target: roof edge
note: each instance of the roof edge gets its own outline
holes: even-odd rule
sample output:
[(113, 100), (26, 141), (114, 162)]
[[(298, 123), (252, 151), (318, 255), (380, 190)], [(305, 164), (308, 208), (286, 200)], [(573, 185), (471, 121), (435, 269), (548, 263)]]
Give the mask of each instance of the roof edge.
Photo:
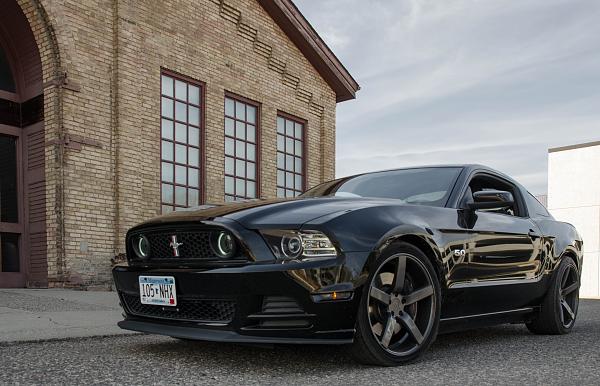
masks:
[(560, 152), (561, 151), (572, 150), (576, 149), (589, 147), (596, 146), (600, 145), (600, 141), (594, 141), (592, 142), (588, 142), (570, 145), (558, 147), (550, 148), (548, 149), (548, 153)]
[(356, 93), (361, 87), (319, 35), (291, 0), (256, 0), (310, 62), (317, 71), (336, 93), (336, 102), (342, 102), (348, 100), (355, 99)]

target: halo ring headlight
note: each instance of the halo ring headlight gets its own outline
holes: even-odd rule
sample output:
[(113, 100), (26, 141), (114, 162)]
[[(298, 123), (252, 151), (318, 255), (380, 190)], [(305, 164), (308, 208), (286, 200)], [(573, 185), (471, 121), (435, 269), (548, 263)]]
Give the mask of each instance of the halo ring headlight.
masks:
[(281, 241), (281, 249), (286, 257), (294, 258), (298, 258), (302, 254), (303, 250), (303, 241), (300, 235), (294, 234), (284, 235)]
[(236, 244), (235, 240), (233, 236), (230, 232), (224, 231), (220, 231), (213, 234), (213, 237), (211, 239), (211, 245), (216, 255), (220, 258), (230, 258), (234, 256), (236, 251)]
[(138, 235), (134, 237), (133, 242), (133, 247), (134, 251), (138, 258), (140, 258), (144, 259), (149, 257), (151, 248), (150, 247), (150, 243), (146, 236), (142, 235)]

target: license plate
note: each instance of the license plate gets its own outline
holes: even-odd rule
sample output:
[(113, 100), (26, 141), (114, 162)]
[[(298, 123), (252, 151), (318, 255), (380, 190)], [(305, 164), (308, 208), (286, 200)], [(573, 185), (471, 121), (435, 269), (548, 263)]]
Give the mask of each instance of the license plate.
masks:
[(175, 282), (175, 278), (170, 276), (139, 276), (140, 300), (142, 304), (166, 306), (176, 306), (177, 302)]

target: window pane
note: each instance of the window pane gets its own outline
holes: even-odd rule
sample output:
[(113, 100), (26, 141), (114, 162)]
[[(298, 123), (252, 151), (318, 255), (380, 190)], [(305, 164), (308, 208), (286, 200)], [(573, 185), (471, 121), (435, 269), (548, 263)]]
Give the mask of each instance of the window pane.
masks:
[[(0, 135), (0, 221), (3, 222), (17, 223), (19, 221), (18, 217), (18, 203), (19, 199), (18, 184), (17, 144), (17, 141), (15, 137)], [(0, 254), (0, 260), (3, 257)]]
[(280, 188), (277, 188), (277, 197), (282, 198), (286, 197), (285, 196), (285, 190)]
[(183, 164), (187, 163), (187, 150), (185, 145), (181, 145), (177, 144), (175, 146), (175, 161)]
[(165, 160), (169, 161), (173, 161), (173, 143), (171, 142), (166, 141), (162, 141), (162, 159)]
[(229, 157), (225, 157), (225, 173), (228, 174), (233, 175), (234, 173), (234, 159)]
[(181, 102), (176, 102), (175, 105), (176, 105), (175, 110), (176, 108), (175, 115), (175, 119), (183, 122), (187, 122), (187, 113), (186, 104)]
[(235, 198), (233, 196), (227, 195), (225, 197), (225, 202), (231, 202), (235, 201)]
[(190, 168), (188, 168), (188, 185), (192, 187), (199, 187), (199, 173), (198, 169)]
[(236, 118), (241, 120), (245, 120), (245, 105), (242, 103), (238, 101), (235, 101), (235, 116)]
[(281, 169), (284, 169), (285, 167), (285, 157), (283, 153), (278, 152), (277, 155), (277, 167)]
[(246, 175), (246, 165), (245, 161), (241, 160), (236, 160), (236, 166), (235, 175), (238, 177), (242, 177), (243, 179)]
[(237, 178), (235, 179), (236, 187), (236, 195), (239, 196), (245, 196), (245, 180), (243, 179)]
[(294, 122), (286, 119), (285, 121), (286, 127), (286, 135), (291, 136), (295, 135), (294, 134)]
[(179, 80), (175, 80), (175, 97), (180, 100), (187, 101), (187, 84)]
[(285, 133), (285, 122), (283, 118), (281, 117), (277, 117), (277, 132), (282, 134)]
[(188, 206), (192, 207), (193, 206), (198, 206), (199, 200), (199, 191), (195, 189), (189, 189), (188, 192)]
[(236, 157), (240, 158), (244, 158), (246, 157), (245, 146), (245, 142), (241, 141), (236, 141)]
[(280, 186), (285, 186), (285, 172), (280, 170), (278, 170), (277, 173), (277, 185)]
[(302, 168), (302, 159), (297, 157), (295, 159), (295, 172), (300, 173), (302, 173), (303, 169)]
[(161, 119), (161, 132), (162, 138), (173, 140), (173, 121), (165, 119)]
[(165, 213), (169, 213), (173, 211), (173, 207), (169, 205), (162, 205), (162, 213), (167, 214)]
[(296, 174), (295, 177), (295, 189), (298, 190), (302, 190), (302, 179), (301, 175)]
[(199, 147), (200, 145), (200, 132), (199, 128), (189, 127), (189, 133), (188, 142), (190, 145)]
[(247, 178), (253, 180), (257, 179), (256, 178), (256, 164), (252, 162), (247, 162)]
[(256, 141), (256, 127), (253, 125), (247, 125), (246, 128), (247, 137), (247, 141), (255, 143)]
[(175, 186), (175, 204), (178, 205), (186, 206), (187, 205), (186, 196), (186, 190), (188, 190), (184, 187)]
[(173, 100), (169, 99), (170, 98), (163, 97), (161, 103), (161, 112), (163, 117), (169, 118), (173, 119)]
[(289, 171), (293, 171), (294, 169), (294, 161), (293, 159), (294, 157), (290, 155), (286, 155), (286, 165), (285, 169)]
[(292, 190), (286, 190), (286, 197), (294, 197), (294, 191)]
[(164, 162), (162, 162), (162, 168), (161, 166), (162, 174), (162, 181), (173, 183), (173, 168), (174, 170), (173, 164)]
[(199, 108), (193, 106), (189, 106), (189, 124), (193, 125), (198, 126), (200, 121), (200, 113)]
[(286, 153), (289, 153), (293, 154), (294, 152), (294, 142), (291, 138), (287, 138), (286, 136)]
[(225, 118), (225, 134), (229, 136), (235, 136), (234, 128), (235, 124), (235, 122), (233, 119), (229, 118)]
[(295, 155), (298, 156), (302, 156), (302, 142), (300, 141), (295, 141)]
[(299, 123), (296, 122), (295, 125), (295, 137), (299, 139), (302, 139), (302, 133), (303, 125)]
[(247, 108), (247, 118), (246, 120), (250, 123), (256, 123), (256, 107), (248, 105)]
[(162, 202), (167, 203), (173, 203), (173, 185), (166, 184), (162, 184)]
[(176, 165), (175, 168), (175, 182), (179, 184), (185, 185), (187, 182), (186, 173), (186, 169), (188, 169), (184, 166)]
[(225, 177), (225, 193), (228, 194), (234, 194), (234, 178), (232, 177)]
[(235, 155), (234, 150), (234, 140), (230, 138), (226, 138), (225, 141), (225, 154), (227, 155), (231, 155), (231, 156)]
[(189, 154), (188, 163), (189, 165), (198, 167), (200, 163), (200, 159), (199, 158), (200, 156), (199, 149), (191, 147), (189, 149), (188, 147)]
[(286, 173), (286, 185), (284, 185), (288, 188), (293, 188), (294, 186), (294, 182), (293, 173), (287, 172)]
[(248, 144), (247, 147), (247, 159), (251, 161), (255, 161), (256, 159), (255, 149), (256, 149), (255, 145), (251, 144)]
[(188, 93), (189, 91), (188, 98), (189, 103), (197, 105), (201, 104), (200, 103), (200, 91), (199, 87), (194, 86), (189, 84)]
[(236, 134), (235, 136), (239, 139), (245, 140), (246, 137), (245, 132), (245, 125), (244, 123), (240, 121), (236, 121)]
[(184, 143), (188, 142), (187, 141), (187, 127), (185, 124), (177, 123), (175, 125), (175, 137), (176, 141)]
[(173, 79), (165, 75), (161, 75), (161, 93), (164, 95), (171, 96), (172, 98), (173, 94)]
[(1, 272), (20, 272), (19, 236), (18, 234), (4, 233), (0, 233), (0, 256), (2, 256), (1, 263)]
[(234, 102), (232, 99), (228, 98), (226, 98), (225, 103), (225, 113), (227, 116), (234, 117)]
[(277, 138), (277, 150), (283, 152), (285, 152), (285, 137), (282, 135), (278, 135)]
[(256, 186), (255, 182), (250, 181), (248, 182), (247, 183), (247, 189), (246, 196), (250, 198), (256, 198)]

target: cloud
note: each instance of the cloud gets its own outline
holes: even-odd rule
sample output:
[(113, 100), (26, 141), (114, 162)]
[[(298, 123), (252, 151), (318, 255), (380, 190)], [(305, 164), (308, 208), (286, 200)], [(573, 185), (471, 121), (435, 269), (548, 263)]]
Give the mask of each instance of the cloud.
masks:
[(600, 38), (600, 3), (583, 0), (530, 0), (526, 1), (436, 0), (391, 1), (387, 0), (296, 0), (297, 5), (361, 84), (357, 100), (338, 105), (337, 134), (337, 175), (344, 175), (362, 171), (421, 164), (470, 162), (488, 164), (517, 177), (534, 193), (546, 192), (547, 147), (557, 146), (600, 139)]

